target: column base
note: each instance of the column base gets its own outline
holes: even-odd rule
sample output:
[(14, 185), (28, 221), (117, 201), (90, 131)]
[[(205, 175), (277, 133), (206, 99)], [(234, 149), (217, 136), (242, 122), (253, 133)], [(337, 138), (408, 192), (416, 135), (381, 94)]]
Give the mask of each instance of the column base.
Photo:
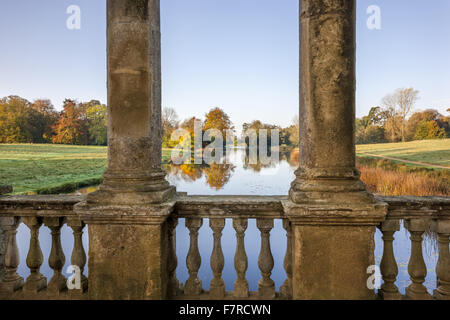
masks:
[(235, 281), (233, 293), (235, 298), (248, 298), (249, 296), (249, 288), (248, 281), (247, 280), (237, 283)]
[(381, 288), (378, 292), (379, 297), (383, 300), (402, 300), (403, 298), (403, 296), (398, 291), (396, 292), (386, 292), (382, 289)]
[(374, 196), (366, 190), (365, 185), (359, 180), (360, 174), (356, 168), (321, 168), (307, 169), (300, 167), (296, 172), (296, 178), (292, 184), (289, 194), (290, 200), (295, 203), (302, 204), (349, 204), (359, 204), (376, 203)]
[(211, 283), (209, 292), (211, 300), (212, 299), (223, 299), (225, 296), (226, 291), (225, 290), (225, 285), (224, 283), (220, 283), (218, 284), (212, 284)]
[(164, 203), (173, 199), (176, 194), (176, 188), (170, 185), (165, 178), (165, 173), (162, 171), (149, 172), (119, 171), (108, 170), (104, 175), (104, 182), (100, 186), (98, 191), (88, 194), (87, 198), (87, 202), (94, 205), (128, 205), (133, 206), (138, 205), (150, 205)]
[(47, 287), (47, 278), (42, 275), (41, 275), (36, 278), (32, 279), (27, 279), (23, 287), (23, 291), (29, 293), (36, 293)]
[(275, 298), (276, 294), (275, 291), (275, 286), (273, 281), (264, 282), (264, 280), (259, 280), (258, 285), (258, 294), (259, 298), (266, 299), (271, 299)]
[(450, 300), (450, 292), (446, 292), (444, 293), (439, 291), (439, 289), (435, 289), (433, 293), (433, 298), (439, 300)]
[(368, 288), (367, 282), (371, 274), (366, 273), (369, 266), (375, 265), (374, 251), (375, 247), (374, 239), (375, 227), (385, 219), (387, 207), (386, 203), (363, 204), (342, 204), (312, 205), (297, 204), (287, 200), (283, 204), (286, 215), (291, 222), (293, 235), (293, 266), (292, 295), (294, 300), (313, 299), (325, 300), (344, 299), (355, 300), (376, 299), (375, 291)]
[(6, 296), (15, 292), (23, 287), (24, 281), (22, 277), (18, 276), (14, 279), (4, 279), (0, 284), (0, 296), (2, 297), (6, 297)]
[(409, 287), (405, 289), (405, 300), (431, 300), (432, 298), (430, 294), (425, 290), (426, 291), (415, 291)]

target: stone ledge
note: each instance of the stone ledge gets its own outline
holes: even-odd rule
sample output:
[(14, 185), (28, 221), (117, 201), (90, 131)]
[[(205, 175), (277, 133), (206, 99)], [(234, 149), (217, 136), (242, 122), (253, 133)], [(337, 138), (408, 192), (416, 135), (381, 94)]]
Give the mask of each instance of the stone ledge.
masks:
[(335, 226), (352, 225), (378, 225), (385, 220), (388, 205), (383, 202), (364, 204), (341, 204), (343, 203), (335, 204), (320, 205), (314, 204), (297, 204), (288, 200), (282, 202), (285, 214), (292, 223), (304, 225), (331, 225)]
[(156, 205), (138, 205), (134, 206), (126, 205), (108, 205), (102, 206), (89, 204), (85, 201), (84, 201), (74, 205), (74, 211), (86, 224), (107, 224), (116, 225), (135, 224), (146, 225), (159, 224), (165, 221), (172, 212), (175, 205), (174, 201)]
[(177, 196), (176, 201), (175, 212), (176, 216), (182, 218), (196, 216), (206, 218), (210, 217), (233, 218), (237, 216), (244, 218), (259, 218), (263, 217), (270, 218), (283, 218), (284, 215), (281, 200), (287, 200), (287, 196)]
[[(288, 200), (288, 196), (189, 196), (184, 193), (178, 193), (175, 201), (173, 213), (179, 218), (197, 216), (202, 217), (219, 216), (225, 218), (232, 218), (236, 216), (251, 218), (265, 217), (272, 218), (285, 218), (283, 203)], [(45, 216), (50, 217), (75, 216), (74, 205), (85, 201), (85, 196), (65, 195), (18, 195), (16, 196), (0, 196), (0, 215), (9, 216)], [(376, 200), (388, 203), (388, 219), (404, 219), (410, 217), (424, 216), (450, 219), (450, 197), (390, 197), (376, 196)], [(336, 209), (333, 215), (344, 216), (349, 213)], [(319, 211), (321, 206), (315, 206)]]

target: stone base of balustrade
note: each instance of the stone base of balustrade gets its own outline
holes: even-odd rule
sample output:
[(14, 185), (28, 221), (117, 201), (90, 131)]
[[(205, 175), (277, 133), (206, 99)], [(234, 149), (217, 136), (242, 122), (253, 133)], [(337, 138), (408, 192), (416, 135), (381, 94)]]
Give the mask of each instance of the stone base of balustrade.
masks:
[(5, 297), (7, 297), (13, 294), (23, 287), (24, 282), (23, 278), (19, 277), (16, 278), (18, 279), (8, 281), (4, 281), (0, 283), (0, 298)]
[(152, 300), (165, 299), (169, 296), (168, 287), (167, 261), (168, 233), (166, 220), (172, 212), (175, 205), (174, 201), (161, 204), (131, 205), (98, 204), (86, 202), (79, 203), (75, 207), (75, 211), (89, 227), (89, 298), (95, 300)]
[(435, 290), (434, 290), (433, 294), (433, 298), (437, 300), (450, 300), (450, 292), (443, 293), (439, 291), (439, 289)]
[(288, 200), (282, 202), (285, 214), (292, 224), (293, 240), (293, 278), (292, 282), (293, 294), (293, 299), (297, 300), (314, 299), (325, 300), (344, 299), (357, 300), (376, 299), (374, 290), (368, 288), (367, 282), (371, 274), (367, 274), (367, 269), (375, 264), (374, 251), (375, 246), (374, 239), (375, 227), (385, 220), (387, 205), (381, 202), (367, 203), (353, 203), (297, 204)]
[(432, 296), (427, 292), (429, 291), (423, 291), (417, 292), (408, 287), (407, 289), (406, 287), (404, 299), (407, 300), (432, 300)]
[(383, 300), (402, 300), (403, 298), (403, 297), (400, 292), (386, 292), (381, 289), (378, 292), (378, 296)]
[(34, 291), (18, 290), (12, 293), (8, 293), (0, 294), (0, 300), (87, 300), (89, 299), (87, 291), (83, 292), (79, 290), (64, 290), (60, 292), (52, 292), (46, 289), (43, 289), (39, 291)]

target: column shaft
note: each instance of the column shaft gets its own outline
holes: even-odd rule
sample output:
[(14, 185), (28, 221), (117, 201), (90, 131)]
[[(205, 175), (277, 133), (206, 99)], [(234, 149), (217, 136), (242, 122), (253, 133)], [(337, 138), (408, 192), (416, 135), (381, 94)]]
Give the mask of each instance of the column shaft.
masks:
[(354, 0), (327, 1), (323, 0), (300, 0), (300, 149), (300, 165), (290, 192), (291, 200), (297, 203), (308, 202), (339, 202), (348, 200), (373, 201), (370, 195), (365, 192), (365, 188), (359, 179), (359, 173), (355, 167), (355, 31), (356, 25), (355, 12), (356, 4)]

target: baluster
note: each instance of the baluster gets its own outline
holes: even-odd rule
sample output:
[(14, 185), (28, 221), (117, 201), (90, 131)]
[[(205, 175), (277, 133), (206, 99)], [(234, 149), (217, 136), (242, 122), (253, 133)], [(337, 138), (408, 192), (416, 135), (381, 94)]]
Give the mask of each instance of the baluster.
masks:
[(19, 251), (17, 246), (16, 237), (17, 229), (20, 223), (20, 218), (16, 217), (0, 217), (0, 223), (2, 227), (6, 234), (6, 239), (7, 243), (6, 248), (4, 263), (6, 271), (5, 275), (2, 282), (0, 282), (0, 292), (2, 295), (6, 294), (10, 294), (22, 288), (23, 284), (23, 278), (17, 274), (17, 269), (19, 265), (20, 261)]
[(198, 232), (204, 221), (200, 218), (186, 218), (186, 226), (190, 232), (190, 246), (186, 260), (186, 264), (189, 272), (189, 277), (185, 284), (184, 293), (187, 296), (197, 295), (201, 294), (202, 290), (202, 283), (198, 276), (198, 271), (201, 265), (201, 257), (199, 252), (198, 243)]
[(88, 285), (88, 281), (87, 277), (83, 274), (87, 259), (85, 250), (84, 250), (82, 237), (83, 235), (83, 230), (86, 224), (77, 218), (69, 218), (67, 223), (71, 228), (73, 232), (74, 241), (74, 245), (71, 257), (71, 265), (76, 266), (80, 269), (80, 289), (76, 288), (69, 291), (76, 293), (81, 293), (86, 292)]
[(248, 266), (248, 260), (245, 248), (244, 237), (245, 239), (245, 232), (247, 228), (248, 224), (248, 219), (237, 218), (233, 220), (233, 226), (236, 232), (236, 237), (237, 241), (236, 246), (236, 251), (234, 259), (234, 266), (237, 274), (237, 278), (234, 284), (234, 297), (239, 298), (247, 298), (249, 295), (249, 289), (248, 282), (245, 276)]
[(28, 254), (26, 260), (27, 265), (30, 270), (30, 274), (25, 283), (23, 289), (28, 292), (32, 293), (36, 293), (43, 289), (47, 287), (47, 280), (40, 272), (40, 268), (43, 262), (43, 254), (40, 246), (39, 237), (39, 230), (42, 225), (42, 219), (35, 217), (25, 217), (21, 219), (27, 226), (30, 230), (30, 244)]
[(225, 225), (225, 219), (216, 219), (212, 218), (209, 223), (211, 228), (213, 231), (214, 244), (213, 249), (211, 256), (210, 265), (214, 276), (210, 284), (210, 297), (214, 299), (219, 299), (224, 298), (225, 294), (225, 283), (222, 277), (222, 273), (224, 266), (224, 257), (222, 247), (221, 245), (222, 231)]
[(176, 271), (178, 263), (176, 252), (176, 228), (178, 224), (178, 219), (171, 217), (167, 219), (168, 227), (168, 263), (169, 285), (169, 296), (174, 297), (178, 295), (180, 285), (176, 275)]
[(405, 226), (410, 233), (411, 245), (411, 255), (408, 266), (408, 270), (412, 283), (411, 285), (406, 288), (406, 299), (423, 300), (427, 300), (432, 298), (423, 284), (427, 273), (426, 265), (424, 261), (422, 250), (422, 243), (423, 239), (422, 236), (430, 224), (423, 219), (411, 219), (406, 221)]
[(290, 221), (287, 219), (283, 219), (283, 228), (286, 230), (287, 242), (286, 252), (283, 265), (286, 273), (287, 277), (280, 289), (281, 295), (286, 299), (292, 299), (292, 278), (293, 274), (292, 257), (292, 230)]
[(257, 226), (260, 231), (261, 235), (261, 249), (260, 254), (258, 258), (258, 266), (261, 272), (262, 278), (258, 282), (258, 293), (261, 298), (275, 298), (275, 288), (274, 281), (270, 278), (274, 264), (274, 260), (271, 252), (270, 243), (270, 232), (274, 225), (273, 219), (257, 219)]
[(398, 273), (398, 268), (395, 257), (393, 247), (394, 236), (395, 232), (400, 231), (400, 225), (399, 220), (387, 220), (379, 226), (379, 228), (384, 236), (382, 238), (384, 242), (382, 259), (380, 264), (380, 268), (384, 283), (382, 284), (381, 288), (378, 293), (382, 299), (387, 300), (398, 300), (402, 298), (395, 283)]
[(450, 220), (440, 220), (438, 221), (433, 221), (432, 228), (438, 235), (439, 251), (439, 255), (438, 262), (436, 268), (436, 273), (439, 280), (437, 288), (434, 292), (434, 298), (441, 300), (450, 300), (450, 254), (449, 247), (450, 239), (449, 241), (450, 233)]
[(48, 291), (54, 294), (59, 295), (60, 292), (66, 289), (66, 279), (62, 273), (62, 269), (65, 263), (65, 256), (61, 244), (60, 230), (64, 222), (64, 218), (55, 218), (44, 218), (44, 223), (51, 231), (52, 241), (52, 245), (50, 254), (49, 259), (49, 265), (53, 270), (53, 275), (48, 284)]

